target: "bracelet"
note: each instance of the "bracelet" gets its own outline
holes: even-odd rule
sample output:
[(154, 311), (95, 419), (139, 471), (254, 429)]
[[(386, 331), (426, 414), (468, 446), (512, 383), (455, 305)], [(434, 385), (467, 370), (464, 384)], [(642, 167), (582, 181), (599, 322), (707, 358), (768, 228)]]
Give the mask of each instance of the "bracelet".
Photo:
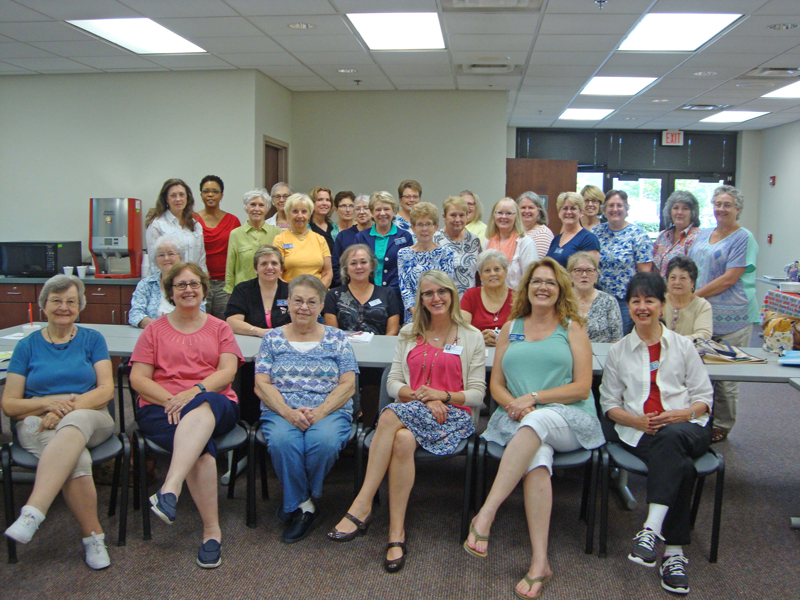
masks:
[(201, 390), (201, 394), (202, 393), (208, 392), (207, 391), (205, 387), (202, 383), (195, 383), (197, 384), (193, 384)]
[(255, 326), (251, 326), (251, 327), (248, 333), (251, 334), (252, 334), (252, 333), (255, 328)]
[(534, 402), (534, 407), (537, 403), (538, 405), (538, 393), (535, 391), (530, 392)]
[(446, 391), (446, 399), (444, 402), (445, 404), (449, 404), (451, 400), (451, 395), (450, 393)]

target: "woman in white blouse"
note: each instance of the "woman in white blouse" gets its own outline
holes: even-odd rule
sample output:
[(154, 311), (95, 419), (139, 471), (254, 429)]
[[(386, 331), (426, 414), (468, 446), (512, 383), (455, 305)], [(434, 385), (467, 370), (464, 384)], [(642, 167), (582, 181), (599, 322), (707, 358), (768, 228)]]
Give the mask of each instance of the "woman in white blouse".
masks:
[(160, 272), (154, 258), (157, 252), (156, 244), (159, 239), (166, 235), (178, 241), (185, 249), (185, 261), (196, 263), (207, 273), (206, 256), (202, 226), (193, 217), (194, 199), (190, 188), (182, 179), (169, 179), (163, 184), (155, 205), (147, 214), (145, 223), (147, 251), (151, 261), (149, 273), (142, 275), (154, 275)]

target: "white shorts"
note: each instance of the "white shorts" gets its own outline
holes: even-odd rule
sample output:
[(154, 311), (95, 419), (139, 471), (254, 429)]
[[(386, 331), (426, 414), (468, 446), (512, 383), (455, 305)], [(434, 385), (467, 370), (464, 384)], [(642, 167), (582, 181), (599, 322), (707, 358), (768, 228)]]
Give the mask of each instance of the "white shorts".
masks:
[(552, 477), (552, 469), (554, 452), (568, 452), (581, 449), (582, 446), (564, 418), (554, 410), (538, 409), (527, 414), (521, 421), (521, 427), (531, 427), (541, 440), (541, 445), (532, 459), (527, 471), (527, 473), (538, 467), (546, 467)]

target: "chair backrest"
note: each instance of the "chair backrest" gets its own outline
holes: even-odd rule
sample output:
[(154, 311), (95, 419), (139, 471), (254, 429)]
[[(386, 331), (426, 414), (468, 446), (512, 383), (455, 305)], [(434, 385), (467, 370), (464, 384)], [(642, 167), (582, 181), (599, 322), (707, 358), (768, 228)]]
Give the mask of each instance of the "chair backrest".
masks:
[(382, 410), (391, 403), (394, 401), (389, 395), (387, 389), (388, 376), (390, 371), (391, 367), (386, 367), (383, 372), (380, 386), (379, 395), (378, 416)]
[(361, 404), (360, 387), (359, 376), (357, 373), (355, 376), (355, 390), (352, 398), (353, 402), (352, 417), (353, 424), (360, 418), (361, 414)]

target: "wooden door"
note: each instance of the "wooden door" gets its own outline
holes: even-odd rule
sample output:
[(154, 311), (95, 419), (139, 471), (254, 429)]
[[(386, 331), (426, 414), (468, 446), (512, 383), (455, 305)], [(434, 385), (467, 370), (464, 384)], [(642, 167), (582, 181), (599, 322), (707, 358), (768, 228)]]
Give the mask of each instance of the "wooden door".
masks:
[(561, 224), (556, 206), (556, 200), (559, 194), (566, 191), (575, 191), (577, 182), (577, 160), (512, 159), (507, 159), (506, 196), (515, 199), (525, 191), (531, 191), (548, 197), (547, 208), (550, 229), (557, 235), (561, 229)]
[[(277, 183), (281, 181), (288, 182), (288, 144), (268, 136), (264, 136), (264, 187), (268, 192)], [(266, 218), (273, 216), (278, 211), (275, 207), (271, 206)]]

